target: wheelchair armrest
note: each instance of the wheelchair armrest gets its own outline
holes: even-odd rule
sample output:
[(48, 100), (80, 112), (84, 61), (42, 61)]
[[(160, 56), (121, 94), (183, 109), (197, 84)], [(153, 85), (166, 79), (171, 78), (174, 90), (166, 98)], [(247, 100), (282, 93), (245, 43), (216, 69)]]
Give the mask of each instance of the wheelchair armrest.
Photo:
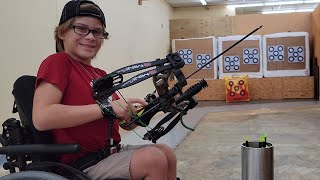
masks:
[(79, 152), (80, 148), (80, 144), (27, 144), (23, 145), (9, 145), (5, 147), (0, 147), (0, 154), (17, 155), (29, 155), (34, 154), (38, 155), (53, 154), (70, 154)]

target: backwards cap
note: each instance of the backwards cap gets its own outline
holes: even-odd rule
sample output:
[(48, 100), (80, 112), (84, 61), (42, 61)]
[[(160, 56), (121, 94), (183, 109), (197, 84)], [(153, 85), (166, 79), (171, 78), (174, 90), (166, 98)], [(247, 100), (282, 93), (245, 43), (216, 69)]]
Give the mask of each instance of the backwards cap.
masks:
[[(98, 5), (91, 1), (87, 0), (74, 0), (70, 1), (64, 6), (59, 23), (59, 25), (60, 25), (68, 20), (73, 17), (80, 16), (88, 16), (96, 18), (100, 20), (104, 26), (105, 28), (106, 24), (104, 14), (103, 12)], [(83, 4), (92, 4), (98, 8), (84, 8), (80, 9), (80, 5)]]

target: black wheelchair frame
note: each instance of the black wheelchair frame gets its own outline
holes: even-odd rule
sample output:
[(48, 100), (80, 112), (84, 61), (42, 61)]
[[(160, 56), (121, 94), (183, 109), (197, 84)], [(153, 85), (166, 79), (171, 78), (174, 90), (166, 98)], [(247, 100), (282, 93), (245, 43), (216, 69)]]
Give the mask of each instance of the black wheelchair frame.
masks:
[(53, 139), (50, 131), (37, 131), (32, 122), (32, 111), (34, 92), (36, 77), (25, 75), (17, 79), (14, 84), (12, 93), (14, 97), (14, 102), (13, 113), (19, 113), (20, 120), (13, 118), (7, 119), (2, 125), (3, 131), (0, 135), (0, 143), (3, 145), (0, 148), (0, 154), (5, 154), (7, 161), (3, 164), (3, 168), (11, 173), (0, 178), (3, 180), (18, 180), (22, 179), (43, 180), (90, 180), (90, 178), (83, 172), (73, 167), (57, 162), (57, 155), (80, 152), (80, 144), (65, 144), (63, 145), (53, 144)]

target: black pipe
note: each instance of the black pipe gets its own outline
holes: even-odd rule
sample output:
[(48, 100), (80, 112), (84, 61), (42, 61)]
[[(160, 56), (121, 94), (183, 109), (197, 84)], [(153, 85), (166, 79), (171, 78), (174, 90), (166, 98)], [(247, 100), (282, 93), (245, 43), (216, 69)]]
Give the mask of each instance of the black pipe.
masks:
[(5, 147), (0, 147), (0, 154), (15, 155), (26, 155), (37, 154), (35, 155), (44, 154), (70, 154), (79, 152), (80, 148), (80, 145), (78, 144), (34, 144), (30, 145), (26, 144), (24, 145), (9, 145)]

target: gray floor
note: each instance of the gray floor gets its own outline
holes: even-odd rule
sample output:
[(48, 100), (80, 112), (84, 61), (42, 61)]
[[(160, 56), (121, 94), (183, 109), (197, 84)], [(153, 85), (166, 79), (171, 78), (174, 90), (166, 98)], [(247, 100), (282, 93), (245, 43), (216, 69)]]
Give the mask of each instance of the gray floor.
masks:
[(178, 146), (176, 150), (178, 161), (178, 175), (184, 180), (198, 180), (202, 179), (219, 180), (236, 180), (241, 179), (241, 150), (240, 145), (244, 142), (245, 136), (249, 136), (249, 141), (254, 141), (258, 140), (259, 136), (265, 132), (268, 134), (268, 141), (274, 144), (274, 166), (275, 180), (313, 180), (320, 179), (320, 106), (319, 102), (311, 101), (295, 101), (288, 102), (283, 101), (276, 103), (243, 103), (224, 105), (222, 104), (211, 106), (211, 102), (202, 103), (201, 110), (208, 111), (198, 124), (195, 131), (189, 134)]
[[(227, 104), (223, 102), (201, 102), (197, 108), (190, 110), (183, 120), (187, 124), (201, 119), (195, 128), (195, 132), (189, 132), (188, 136), (177, 146), (176, 151), (178, 162), (178, 175), (183, 180), (237, 180), (241, 179), (241, 166), (240, 145), (244, 140), (245, 136), (249, 136), (249, 140), (253, 141), (258, 139), (259, 135), (265, 132), (268, 134), (268, 141), (274, 144), (274, 166), (275, 180), (313, 180), (320, 179), (320, 119), (320, 103), (312, 100), (292, 100), (290, 101), (255, 101), (243, 103), (239, 103)], [(0, 176), (7, 173), (0, 168)]]

